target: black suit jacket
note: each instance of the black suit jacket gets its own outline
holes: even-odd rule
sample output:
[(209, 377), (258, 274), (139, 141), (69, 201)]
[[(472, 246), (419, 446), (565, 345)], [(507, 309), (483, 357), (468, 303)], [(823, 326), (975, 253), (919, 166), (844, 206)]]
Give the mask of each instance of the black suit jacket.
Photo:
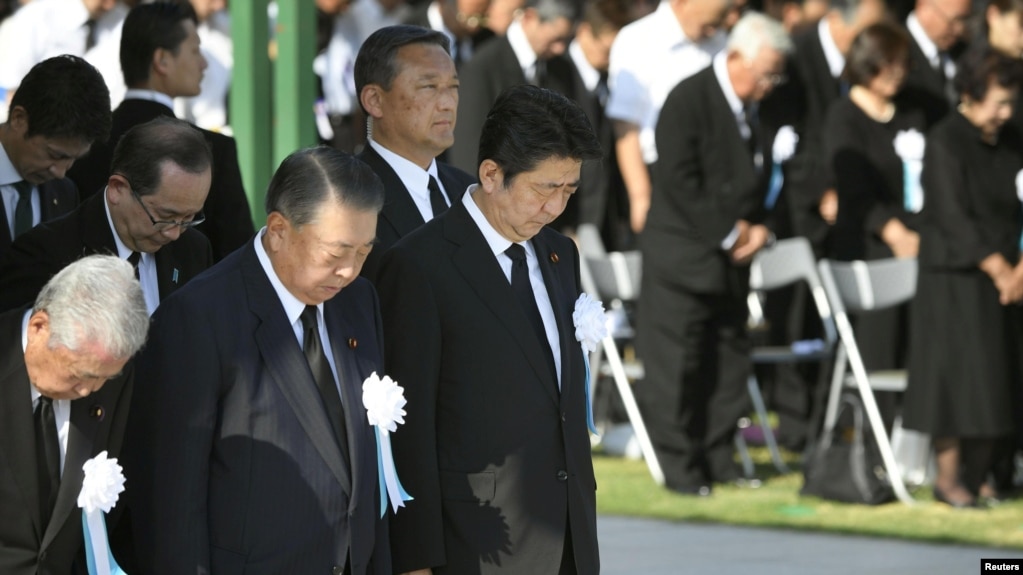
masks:
[[(206, 221), (197, 228), (209, 238), (217, 262), (248, 241), (254, 233), (252, 219), (239, 168), (235, 140), (222, 134), (200, 129), (210, 144), (213, 160), (211, 188), (204, 207)], [(130, 99), (122, 102), (113, 113), (111, 133), (107, 143), (94, 145), (87, 156), (76, 162), (67, 175), (76, 182), (83, 199), (102, 190), (108, 180), (114, 148), (122, 135), (131, 128), (162, 116), (173, 117), (173, 111), (160, 103), (148, 100)]]
[(682, 82), (669, 94), (661, 111), (655, 134), (658, 149), (663, 151), (653, 169), (653, 187), (650, 212), (641, 242), (643, 247), (644, 269), (671, 278), (690, 291), (700, 293), (728, 292), (747, 284), (743, 275), (749, 269), (734, 267), (721, 245), (739, 219), (763, 223), (766, 215), (763, 205), (771, 162), (772, 127), (761, 125), (763, 169), (758, 175), (749, 149), (711, 66)]
[(119, 455), (130, 398), (131, 365), (119, 377), (109, 381), (98, 391), (86, 397), (71, 402), (70, 423), (65, 462), (55, 508), (44, 533), (41, 528), (33, 417), (29, 378), (25, 367), (22, 343), (22, 321), (25, 309), (21, 308), (0, 314), (0, 510), (0, 573), (8, 575), (68, 574), (83, 548), (81, 511), (76, 504), (83, 478), (82, 464), (105, 449), (111, 458)]
[(352, 467), (346, 465), (307, 362), (282, 305), (250, 242), (164, 301), (154, 316), (149, 342), (137, 361), (138, 381), (134, 395), (124, 462), (126, 476), (133, 478), (127, 488), (140, 572), (154, 574), (244, 573), (249, 574), (310, 573), (339, 573), (350, 553), (352, 575), (391, 573), (385, 521), (380, 516), (375, 438), (361, 401), (361, 383), (374, 371), (383, 375), (382, 340), (377, 298), (369, 281), (359, 278), (323, 305), (323, 312), (340, 380)]
[[(100, 193), (89, 198), (74, 211), (56, 220), (42, 224), (19, 236), (5, 256), (0, 259), (0, 312), (31, 303), (52, 276), (69, 264), (87, 255), (98, 254), (117, 254), (116, 244), (106, 216), (104, 194)], [(194, 230), (185, 230), (178, 239), (164, 246), (154, 254), (155, 258), (160, 299), (164, 299), (189, 280), (214, 264), (209, 242), (202, 234)]]
[[(424, 219), (411, 197), (409, 192), (392, 167), (368, 144), (357, 157), (370, 166), (383, 182), (385, 191), (385, 204), (378, 218), (376, 244), (364, 263), (361, 275), (373, 281), (376, 277), (381, 256), (400, 239), (425, 223)], [(437, 167), (441, 182), (452, 205), (460, 201), (468, 186), (476, 182), (476, 178), (452, 166), (438, 162)]]
[[(915, 107), (922, 109), (925, 115), (928, 127), (932, 126), (942, 119), (953, 107), (946, 90), (944, 74), (933, 67), (915, 39), (910, 33), (909, 61), (907, 73), (897, 99), (897, 104)], [(958, 48), (953, 52), (959, 52)], [(955, 57), (954, 53), (950, 57)]]
[(575, 340), (571, 314), (580, 291), (578, 254), (572, 241), (546, 227), (533, 240), (558, 324), (562, 362), (560, 394), (541, 345), (487, 242), (461, 202), (406, 237), (384, 255), (378, 280), (384, 314), (387, 372), (406, 388), (406, 427), (394, 436), (395, 457), (403, 483), (414, 499), (391, 520), (395, 572), (431, 566), (435, 573), (557, 573), (569, 525), (578, 573), (598, 573), (594, 477), (585, 418), (584, 367), (580, 344)]
[[(37, 190), (40, 195), (40, 223), (57, 218), (75, 209), (79, 202), (78, 190), (73, 182), (68, 177), (49, 181), (37, 186)], [(10, 247), (12, 240), (5, 207), (0, 201), (0, 229), (0, 257), (1, 259)]]

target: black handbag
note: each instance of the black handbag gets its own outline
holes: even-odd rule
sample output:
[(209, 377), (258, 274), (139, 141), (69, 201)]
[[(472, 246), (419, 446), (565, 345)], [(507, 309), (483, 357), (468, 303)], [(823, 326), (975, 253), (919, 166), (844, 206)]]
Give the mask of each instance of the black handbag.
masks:
[(866, 427), (863, 404), (858, 395), (847, 393), (842, 395), (837, 422), (833, 429), (824, 433), (812, 449), (804, 464), (804, 485), (799, 493), (835, 501), (873, 505), (885, 503), (894, 499), (894, 494), (875, 440)]

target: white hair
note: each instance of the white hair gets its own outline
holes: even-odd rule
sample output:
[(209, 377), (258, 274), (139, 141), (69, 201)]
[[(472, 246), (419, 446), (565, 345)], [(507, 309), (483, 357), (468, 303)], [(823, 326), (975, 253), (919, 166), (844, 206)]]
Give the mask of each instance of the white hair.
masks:
[(42, 288), (33, 307), (33, 312), (45, 311), (49, 318), (50, 337), (47, 346), (52, 349), (61, 345), (75, 352), (83, 344), (97, 345), (105, 352), (118, 359), (131, 358), (145, 343), (149, 325), (149, 317), (140, 285), (134, 276), (133, 267), (126, 261), (110, 255), (91, 255), (72, 263), (61, 270)]
[(772, 49), (784, 55), (790, 53), (793, 49), (792, 41), (780, 22), (759, 12), (747, 11), (734, 26), (729, 35), (726, 48), (728, 52), (737, 52), (748, 61), (752, 61), (763, 48)]

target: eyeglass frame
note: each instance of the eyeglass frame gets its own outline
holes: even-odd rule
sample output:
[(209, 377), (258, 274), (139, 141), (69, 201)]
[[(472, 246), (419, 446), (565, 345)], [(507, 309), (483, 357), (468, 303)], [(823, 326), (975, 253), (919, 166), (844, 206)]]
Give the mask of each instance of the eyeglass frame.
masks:
[(141, 196), (137, 193), (136, 188), (128, 177), (123, 174), (117, 173), (117, 175), (124, 179), (128, 186), (133, 198), (138, 202), (156, 230), (160, 232), (166, 231), (178, 226), (183, 230), (194, 228), (205, 221), (205, 215), (203, 209), (193, 215), (191, 220), (187, 221), (163, 220), (156, 220), (145, 205)]

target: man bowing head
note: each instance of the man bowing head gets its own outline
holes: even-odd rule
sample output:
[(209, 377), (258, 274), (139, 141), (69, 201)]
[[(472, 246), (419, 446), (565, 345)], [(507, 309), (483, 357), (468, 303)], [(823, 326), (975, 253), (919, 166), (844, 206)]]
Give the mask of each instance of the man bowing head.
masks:
[(266, 197), (267, 224), (254, 239), (168, 298), (154, 315), (153, 338), (141, 359), (129, 429), (135, 442), (127, 447), (125, 473), (132, 483), (128, 493), (140, 572), (156, 574), (211, 573), (391, 574), (386, 522), (380, 519), (375, 440), (361, 401), (361, 383), (373, 372), (383, 373), (379, 308), (373, 287), (358, 274), (375, 237), (377, 215), (383, 203), (383, 184), (367, 165), (340, 151), (323, 147), (296, 151), (283, 162), (272, 179)]
[(581, 161), (600, 157), (599, 145), (582, 110), (561, 95), (526, 84), (505, 91), (488, 114), (479, 143), (478, 183), (448, 210), (401, 240), (383, 258), (377, 284), (382, 301), (388, 373), (406, 388), (406, 429), (394, 436), (394, 455), (405, 487), (415, 498), (391, 520), (395, 572), (560, 574), (598, 572), (594, 477), (587, 431), (584, 356), (574, 336), (572, 312), (580, 291), (578, 254), (572, 241), (545, 226), (559, 216), (579, 184)]

